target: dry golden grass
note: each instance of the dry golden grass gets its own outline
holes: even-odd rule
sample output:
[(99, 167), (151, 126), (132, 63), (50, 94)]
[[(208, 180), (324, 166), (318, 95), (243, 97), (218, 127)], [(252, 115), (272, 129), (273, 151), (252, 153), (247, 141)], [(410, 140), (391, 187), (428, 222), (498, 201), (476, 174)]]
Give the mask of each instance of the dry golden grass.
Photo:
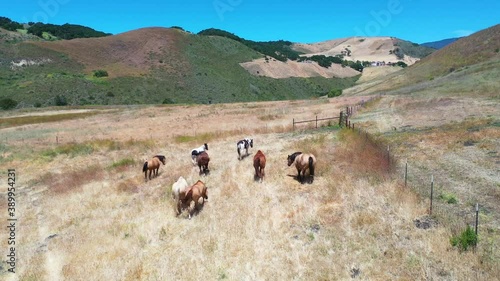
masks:
[[(309, 119), (308, 113), (317, 110), (338, 110), (346, 104), (341, 102), (328, 104), (295, 102), (286, 104), (288, 112), (282, 118), (264, 121), (251, 117), (259, 107), (251, 106), (232, 124), (233, 114), (225, 115), (241, 105), (226, 105), (204, 119), (204, 127), (196, 127), (188, 116), (196, 112), (196, 107), (177, 108), (167, 111), (162, 108), (142, 108), (79, 120), (67, 120), (57, 132), (75, 148), (77, 144), (94, 147), (88, 153), (59, 153), (50, 158), (26, 163), (18, 156), (0, 163), (0, 168), (16, 167), (19, 174), (19, 208), (18, 253), (20, 258), (16, 277), (20, 280), (313, 280), (346, 280), (354, 277), (364, 280), (495, 280), (499, 271), (491, 266), (496, 263), (486, 262), (484, 251), (460, 253), (449, 245), (450, 230), (442, 224), (427, 230), (416, 228), (412, 220), (427, 215), (427, 204), (417, 195), (401, 187), (401, 182), (389, 177), (379, 143), (348, 131), (327, 130), (291, 132), (290, 118), (297, 116)], [(197, 215), (189, 221), (185, 212), (176, 218), (171, 197), (171, 185), (182, 175), (191, 184), (200, 179), (207, 184), (209, 199)], [(286, 155), (296, 151), (313, 152), (319, 160), (314, 184), (301, 184), (295, 180), (296, 170), (286, 165)], [(199, 176), (197, 167), (192, 165), (189, 151), (204, 142), (209, 137), (210, 172), (209, 176)], [(142, 170), (142, 161), (159, 152), (167, 156), (167, 164), (161, 166), (159, 176), (146, 182)], [(254, 182), (251, 157), (259, 148), (267, 155), (266, 176), (262, 183)], [(239, 162), (236, 151), (236, 141), (246, 136), (254, 137), (255, 144), (249, 156)], [(57, 144), (41, 145), (26, 137), (25, 142), (33, 145), (32, 152), (35, 156), (57, 148)], [(32, 129), (40, 134), (53, 127), (48, 123)], [(258, 105), (265, 108), (283, 107), (283, 103), (264, 103)], [(11, 139), (26, 132), (4, 129)], [(22, 151), (13, 143), (8, 143), (7, 150)], [(193, 136), (188, 141), (176, 141), (176, 136)], [(240, 120), (250, 120), (247, 127), (238, 128)], [(220, 127), (220, 120), (229, 120), (225, 127)], [(6, 273), (0, 273), (1, 278), (13, 278)], [(5, 212), (0, 212), (0, 218), (5, 219)]]

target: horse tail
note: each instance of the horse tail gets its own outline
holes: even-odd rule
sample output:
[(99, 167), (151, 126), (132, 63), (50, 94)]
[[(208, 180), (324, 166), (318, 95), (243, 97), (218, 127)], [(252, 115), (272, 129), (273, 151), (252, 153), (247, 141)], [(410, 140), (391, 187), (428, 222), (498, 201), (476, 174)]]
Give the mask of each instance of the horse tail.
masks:
[(148, 161), (144, 161), (146, 162), (144, 163), (142, 171), (145, 172), (147, 171), (148, 165)]
[(310, 175), (313, 176), (314, 176), (314, 161), (313, 157), (310, 156), (308, 160), (309, 166)]
[(261, 178), (261, 170), (260, 157), (257, 157), (255, 160), (254, 165), (256, 173), (259, 178)]

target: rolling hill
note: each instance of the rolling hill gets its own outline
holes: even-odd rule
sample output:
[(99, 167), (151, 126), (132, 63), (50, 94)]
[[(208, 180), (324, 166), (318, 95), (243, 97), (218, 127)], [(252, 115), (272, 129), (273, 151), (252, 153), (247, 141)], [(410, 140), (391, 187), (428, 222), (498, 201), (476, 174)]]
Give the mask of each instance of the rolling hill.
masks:
[[(494, 83), (495, 78), (490, 75), (492, 70), (495, 71), (495, 65), (498, 65), (500, 58), (500, 25), (496, 25), (460, 39), (453, 43), (435, 52), (424, 58), (417, 63), (399, 72), (394, 73), (353, 88), (348, 91), (349, 94), (364, 94), (386, 92), (407, 87), (413, 89), (420, 84), (419, 88), (425, 88), (427, 83), (435, 84), (439, 82), (434, 80), (446, 81), (447, 86), (452, 78), (452, 83), (460, 83), (460, 79), (453, 79), (453, 77), (460, 77), (462, 72), (469, 73), (473, 70), (477, 72), (483, 72), (486, 80), (486, 84)], [(495, 94), (491, 90), (481, 93), (489, 95)]]
[(319, 55), (332, 56), (343, 54), (345, 59), (356, 61), (356, 60), (363, 61), (394, 63), (400, 61), (402, 61), (410, 65), (414, 63), (421, 58), (431, 54), (434, 50), (405, 41), (391, 37), (351, 37), (347, 38), (333, 40), (310, 44), (294, 44), (293, 48), (298, 51), (303, 52), (305, 56)]
[[(293, 58), (286, 61), (263, 59), (258, 59), (242, 64), (249, 72), (255, 75), (262, 75), (277, 78), (281, 78), (293, 76), (298, 77), (309, 77), (313, 76), (334, 77), (352, 77), (360, 74), (360, 70), (346, 69), (347, 62), (362, 62), (363, 66), (367, 66), (373, 63), (378, 65), (383, 64), (394, 64), (398, 62), (403, 62), (410, 66), (420, 59), (432, 53), (434, 49), (391, 37), (351, 37), (309, 44), (297, 43), (290, 44), (290, 48), (303, 60)], [(344, 62), (326, 67), (321, 67), (317, 61), (310, 61), (314, 56), (335, 57)]]
[[(1, 31), (0, 49), (3, 53), (0, 66), (2, 97), (17, 100), (19, 107), (44, 106), (55, 105), (57, 101), (70, 105), (108, 104), (181, 103), (211, 103), (264, 100), (302, 99), (324, 95), (334, 89), (342, 89), (352, 85), (357, 77), (343, 79), (339, 78), (328, 79), (321, 77), (276, 79), (252, 75), (238, 64), (263, 57), (263, 55), (235, 40), (218, 36), (205, 36), (188, 33), (176, 28), (145, 28), (116, 35), (104, 37), (53, 41), (33, 41), (26, 39), (7, 40), (9, 31)], [(93, 76), (95, 70), (105, 70), (109, 77), (98, 78)]]

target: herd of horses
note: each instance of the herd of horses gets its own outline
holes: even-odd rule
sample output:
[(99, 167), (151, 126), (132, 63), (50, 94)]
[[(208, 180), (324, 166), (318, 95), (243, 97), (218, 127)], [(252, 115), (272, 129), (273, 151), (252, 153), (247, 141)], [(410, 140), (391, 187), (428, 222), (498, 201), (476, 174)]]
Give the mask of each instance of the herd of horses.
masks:
[[(176, 214), (180, 215), (183, 209), (188, 209), (190, 219), (194, 212), (199, 210), (203, 205), (205, 201), (208, 200), (208, 189), (204, 182), (199, 180), (194, 184), (190, 186), (182, 176), (172, 185), (172, 197), (175, 202), (176, 208)], [(297, 171), (297, 180), (302, 184), (306, 182), (313, 183), (316, 161), (315, 155), (308, 153), (296, 152), (287, 156), (287, 162), (288, 166), (294, 164)], [(198, 165), (200, 175), (208, 175), (210, 158), (207, 152), (209, 146), (205, 142), (203, 146), (191, 150), (191, 159), (194, 165)], [(165, 156), (161, 155), (155, 155), (152, 159), (144, 162), (143, 169), (145, 180), (151, 180), (151, 176), (156, 177), (161, 163), (165, 164)], [(255, 170), (254, 180), (260, 182), (264, 180), (265, 175), (266, 157), (262, 151), (258, 150), (253, 158), (253, 166)], [(253, 148), (254, 140), (250, 138), (246, 138), (237, 142), (238, 159), (241, 160), (249, 155), (249, 148)], [(305, 176), (308, 171), (309, 177)], [(242, 153), (245, 149), (245, 154)]]

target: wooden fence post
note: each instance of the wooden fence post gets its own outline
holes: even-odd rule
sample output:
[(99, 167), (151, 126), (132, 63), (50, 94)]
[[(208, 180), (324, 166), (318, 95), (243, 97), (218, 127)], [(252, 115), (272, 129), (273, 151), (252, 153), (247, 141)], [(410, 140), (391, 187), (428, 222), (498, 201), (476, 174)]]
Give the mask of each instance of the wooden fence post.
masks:
[(431, 175), (431, 187), (430, 202), (430, 215), (432, 215), (433, 199), (433, 188), (434, 184), (433, 175)]
[(318, 118), (316, 114), (316, 123), (315, 121), (316, 125), (316, 130), (318, 127)]
[(405, 189), (407, 186), (408, 170), (408, 163), (406, 160), (405, 167), (405, 172), (404, 176), (405, 184)]
[(477, 244), (478, 227), (478, 221), (479, 207), (477, 202), (476, 205), (476, 209), (475, 207), (476, 215), (475, 229), (476, 239), (476, 243), (474, 244)]
[(388, 168), (388, 172), (390, 169), (391, 160), (390, 157), (390, 147), (388, 144), (387, 148), (387, 152)]
[(343, 117), (343, 113), (344, 112), (340, 111), (339, 122), (339, 127), (342, 127)]
[(293, 132), (295, 129), (295, 122), (293, 117), (293, 126), (292, 124), (293, 128)]

